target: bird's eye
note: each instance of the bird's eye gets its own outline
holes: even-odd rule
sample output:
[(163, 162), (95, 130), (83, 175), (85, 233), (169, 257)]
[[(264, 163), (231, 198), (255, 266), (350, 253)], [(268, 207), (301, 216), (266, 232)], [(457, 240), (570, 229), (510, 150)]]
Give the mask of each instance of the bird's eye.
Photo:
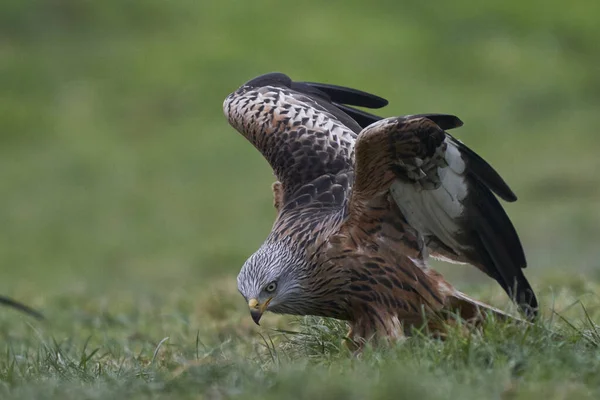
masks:
[(275, 282), (271, 282), (265, 289), (266, 292), (271, 293), (275, 291), (277, 287), (277, 283)]

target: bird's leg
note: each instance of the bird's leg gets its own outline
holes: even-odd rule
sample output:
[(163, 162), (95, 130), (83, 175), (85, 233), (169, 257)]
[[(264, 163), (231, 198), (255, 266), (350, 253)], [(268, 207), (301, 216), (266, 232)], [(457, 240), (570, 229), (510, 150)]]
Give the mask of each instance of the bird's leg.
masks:
[(355, 357), (361, 351), (362, 347), (362, 343), (359, 342), (354, 339), (354, 336), (352, 327), (351, 326), (346, 336), (342, 338), (343, 344)]
[[(355, 331), (352, 326), (346, 337), (343, 338), (344, 346), (350, 351), (354, 357), (360, 357), (364, 348), (367, 343), (372, 346), (386, 346), (405, 341), (408, 337), (404, 334), (403, 329), (395, 329), (393, 333), (382, 327), (383, 331), (377, 331), (365, 330), (364, 327), (357, 326)], [(372, 332), (369, 334), (366, 332)]]

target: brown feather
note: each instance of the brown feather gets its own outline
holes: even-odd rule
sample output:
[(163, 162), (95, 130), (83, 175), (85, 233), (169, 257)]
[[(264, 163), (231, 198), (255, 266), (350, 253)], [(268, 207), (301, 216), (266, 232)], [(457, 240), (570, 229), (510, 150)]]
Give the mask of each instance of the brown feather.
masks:
[[(282, 266), (292, 272), (304, 291), (296, 307), (281, 305), (279, 309), (289, 313), (330, 317), (349, 321), (353, 339), (399, 338), (426, 323), (430, 329), (442, 329), (443, 324), (427, 322), (432, 317), (448, 318), (448, 313), (456, 310), (467, 320), (480, 318), (482, 309), (503, 317), (508, 314), (470, 298), (458, 291), (437, 272), (427, 266), (428, 246), (449, 257), (472, 263), (486, 271), (487, 265), (462, 254), (436, 237), (425, 236), (421, 226), (410, 223), (410, 217), (394, 196), (392, 186), (405, 182), (415, 192), (435, 190), (442, 185), (441, 171), (448, 166), (446, 156), (449, 136), (435, 123), (425, 116), (400, 117), (377, 121), (356, 135), (356, 122), (347, 122), (350, 117), (334, 107), (316, 91), (313, 96), (295, 91), (290, 79), (280, 74), (251, 81), (226, 98), (223, 108), (230, 123), (260, 151), (271, 165), (278, 180), (273, 185), (273, 204), (277, 211), (277, 218), (263, 248), (289, 252), (294, 263)], [(268, 267), (268, 257), (263, 257), (250, 270)]]

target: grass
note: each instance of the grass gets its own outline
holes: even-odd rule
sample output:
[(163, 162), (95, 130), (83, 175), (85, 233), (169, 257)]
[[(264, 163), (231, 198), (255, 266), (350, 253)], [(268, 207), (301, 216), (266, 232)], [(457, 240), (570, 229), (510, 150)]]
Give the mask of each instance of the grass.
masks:
[[(492, 1), (475, 7), (466, 0), (433, 3), (380, 1), (366, 5), (357, 1), (285, 3), (263, 0), (256, 2), (131, 1), (6, 0), (0, 8), (0, 292), (43, 310), (48, 320), (42, 324), (5, 309), (0, 310), (0, 398), (146, 398), (295, 397), (386, 398), (597, 398), (600, 393), (596, 324), (600, 317), (599, 286), (600, 187), (597, 183), (600, 107), (598, 4), (590, 1), (565, 6), (555, 2)], [(516, 192), (520, 201), (505, 205), (521, 236), (530, 263), (526, 273), (540, 295), (544, 317), (540, 325), (528, 330), (491, 323), (481, 335), (452, 335), (444, 344), (422, 336), (353, 358), (341, 345), (345, 327), (331, 321), (265, 316), (264, 329), (254, 326), (235, 287), (235, 273), (268, 233), (274, 217), (270, 194), (271, 172), (258, 153), (226, 124), (220, 107), (225, 96), (251, 77), (278, 69), (297, 79), (336, 83), (368, 90), (391, 100), (385, 115), (431, 112), (456, 113), (466, 124), (455, 134), (493, 164)], [(510, 307), (500, 289), (473, 268), (436, 264), (450, 280), (466, 292), (500, 307)], [(283, 334), (275, 329), (305, 332), (299, 335)], [(552, 337), (544, 327), (562, 333)]]
[[(1, 393), (3, 398), (133, 398), (151, 396), (162, 398), (234, 397), (279, 398), (293, 394), (297, 399), (328, 395), (334, 398), (356, 398), (423, 397), (429, 399), (456, 398), (596, 398), (600, 391), (598, 347), (600, 343), (598, 327), (588, 320), (581, 328), (563, 325), (560, 329), (548, 319), (528, 328), (500, 322), (489, 322), (478, 334), (466, 335), (453, 331), (444, 343), (422, 334), (386, 348), (367, 348), (356, 358), (341, 344), (345, 331), (344, 325), (334, 321), (312, 318), (290, 321), (291, 328), (300, 333), (283, 333), (279, 330), (267, 329), (258, 337), (239, 333), (221, 339), (214, 337), (207, 344), (201, 339), (205, 333), (191, 331), (190, 322), (166, 313), (154, 318), (132, 314), (96, 319), (92, 324), (111, 334), (103, 338), (70, 334), (64, 339), (48, 338), (37, 326), (28, 326), (36, 335), (34, 343), (9, 346), (0, 363)], [(161, 338), (160, 329), (167, 329), (171, 336)]]

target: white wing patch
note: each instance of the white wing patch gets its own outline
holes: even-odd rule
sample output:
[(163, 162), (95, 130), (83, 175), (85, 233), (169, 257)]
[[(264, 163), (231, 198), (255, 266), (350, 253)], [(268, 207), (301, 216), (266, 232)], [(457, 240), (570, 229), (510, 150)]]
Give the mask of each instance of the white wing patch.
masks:
[(435, 236), (446, 245), (459, 253), (461, 245), (456, 241), (455, 236), (460, 229), (456, 219), (461, 216), (464, 211), (463, 201), (467, 194), (467, 185), (465, 181), (465, 163), (456, 145), (448, 137), (445, 141), (448, 146), (444, 157), (449, 166), (437, 168), (441, 181), (441, 186), (433, 190), (423, 190), (418, 184), (397, 180), (391, 185), (390, 191), (396, 203), (410, 225), (416, 229), (424, 236)]

